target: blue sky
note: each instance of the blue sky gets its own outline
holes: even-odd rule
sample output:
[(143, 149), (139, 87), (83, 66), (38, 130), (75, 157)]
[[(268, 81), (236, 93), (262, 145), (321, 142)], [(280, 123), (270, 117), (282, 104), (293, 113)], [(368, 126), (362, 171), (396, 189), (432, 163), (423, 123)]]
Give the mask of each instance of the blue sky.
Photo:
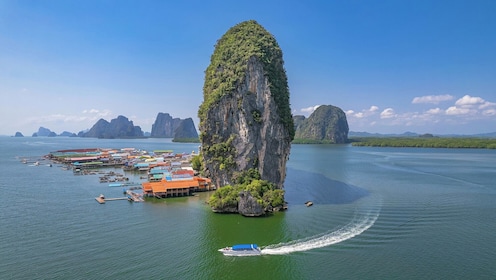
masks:
[(334, 105), (346, 112), (350, 130), (378, 133), (401, 133), (406, 131), (440, 134), (468, 134), (496, 132), (496, 1), (424, 1), (420, 0), (368, 1), (157, 1), (4, 1), (0, 5), (0, 135), (13, 135), (17, 130), (28, 136), (42, 126), (58, 133), (65, 131), (77, 132), (89, 128), (100, 118), (110, 120), (120, 115), (126, 116), (145, 131), (150, 131), (157, 113), (164, 112), (180, 118), (192, 117), (198, 126), (197, 110), (203, 99), (204, 72), (208, 65), (216, 42), (229, 28), (242, 21), (254, 19), (274, 35), (282, 49), (289, 82), (293, 115), (308, 115), (319, 105)]

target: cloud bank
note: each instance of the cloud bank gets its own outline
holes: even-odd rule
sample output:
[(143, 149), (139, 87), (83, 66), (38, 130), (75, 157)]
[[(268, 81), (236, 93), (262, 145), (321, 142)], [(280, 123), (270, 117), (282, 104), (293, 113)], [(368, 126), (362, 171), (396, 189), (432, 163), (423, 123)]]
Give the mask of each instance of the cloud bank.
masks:
[(350, 126), (350, 130), (361, 131), (370, 131), (375, 127), (390, 127), (392, 131), (399, 132), (414, 129), (425, 131), (425, 129), (435, 131), (445, 129), (449, 127), (453, 129), (462, 129), (462, 125), (466, 125), (466, 128), (470, 128), (470, 123), (494, 123), (494, 127), (486, 129), (496, 131), (496, 123), (494, 119), (496, 115), (496, 103), (488, 101), (478, 96), (465, 95), (457, 99), (451, 95), (447, 94), (445, 95), (435, 95), (415, 97), (411, 103), (427, 106), (433, 104), (443, 103), (447, 106), (438, 106), (420, 111), (402, 111), (392, 107), (388, 107), (380, 110), (378, 106), (373, 105), (369, 108), (360, 110), (349, 109), (345, 111)]
[(455, 98), (452, 96), (447, 94), (445, 95), (432, 95), (426, 96), (416, 97), (412, 100), (412, 104), (421, 104), (423, 103), (428, 104), (438, 104), (441, 102), (453, 100)]

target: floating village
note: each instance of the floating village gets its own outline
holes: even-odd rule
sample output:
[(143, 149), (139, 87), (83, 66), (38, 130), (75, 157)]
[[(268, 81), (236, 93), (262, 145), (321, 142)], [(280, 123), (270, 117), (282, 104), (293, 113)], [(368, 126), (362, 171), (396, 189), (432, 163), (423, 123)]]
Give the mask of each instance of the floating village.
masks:
[[(191, 165), (192, 157), (198, 155), (194, 152), (190, 153), (175, 153), (171, 150), (155, 150), (150, 152), (133, 148), (112, 149), (108, 148), (88, 148), (82, 149), (59, 150), (52, 152), (40, 159), (21, 158), (21, 163), (37, 166), (42, 165), (51, 166), (58, 166), (65, 170), (71, 170), (76, 175), (97, 175), (101, 184), (106, 184), (110, 187), (123, 187), (123, 197), (108, 198), (103, 194), (98, 195), (95, 200), (102, 204), (108, 201), (125, 200), (136, 202), (143, 202), (147, 198), (155, 198), (159, 199), (173, 197), (190, 196), (197, 192), (216, 190), (210, 179), (200, 176), (193, 169)], [(139, 175), (139, 182), (133, 182), (127, 174), (132, 174), (133, 179)]]

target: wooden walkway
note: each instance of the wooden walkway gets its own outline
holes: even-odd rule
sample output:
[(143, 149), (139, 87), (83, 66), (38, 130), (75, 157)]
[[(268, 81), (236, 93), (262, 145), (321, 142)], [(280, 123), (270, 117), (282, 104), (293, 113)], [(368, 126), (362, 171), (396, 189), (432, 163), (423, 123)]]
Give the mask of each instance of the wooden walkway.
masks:
[(127, 190), (126, 193), (130, 199), (134, 202), (143, 202), (144, 200), (142, 194), (137, 193), (130, 190)]
[(113, 198), (106, 198), (102, 195), (95, 197), (95, 199), (98, 203), (103, 204), (108, 201), (127, 200), (135, 202), (143, 202), (144, 200), (142, 196), (143, 195), (129, 190), (126, 191), (127, 196), (123, 197)]

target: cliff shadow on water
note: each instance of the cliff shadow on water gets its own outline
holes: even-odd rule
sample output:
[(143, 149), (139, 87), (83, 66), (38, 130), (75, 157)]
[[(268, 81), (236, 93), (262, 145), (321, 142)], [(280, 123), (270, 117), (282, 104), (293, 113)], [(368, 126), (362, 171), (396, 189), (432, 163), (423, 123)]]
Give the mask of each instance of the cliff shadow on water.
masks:
[(289, 208), (292, 205), (299, 205), (304, 203), (307, 201), (311, 201), (317, 204), (348, 204), (370, 195), (370, 193), (366, 190), (357, 186), (350, 185), (340, 181), (333, 180), (320, 174), (291, 168), (288, 168), (285, 183), (285, 199), (289, 204)]

